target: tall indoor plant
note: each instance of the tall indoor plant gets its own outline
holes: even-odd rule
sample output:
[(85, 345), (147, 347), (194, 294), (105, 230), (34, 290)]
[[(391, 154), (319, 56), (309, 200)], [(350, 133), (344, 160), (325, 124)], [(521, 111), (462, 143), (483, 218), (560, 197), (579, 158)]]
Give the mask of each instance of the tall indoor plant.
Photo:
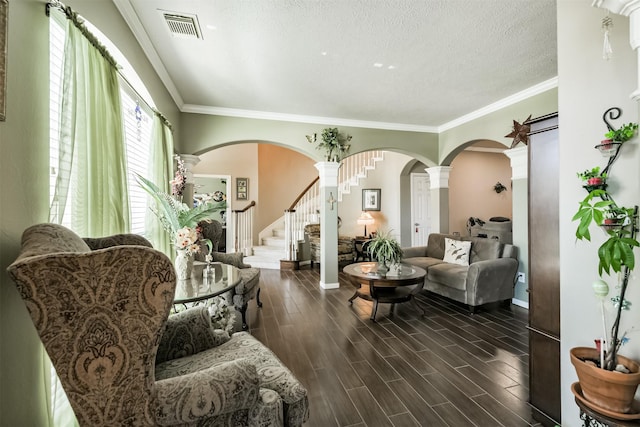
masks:
[[(594, 358), (592, 349), (584, 348), (572, 349), (572, 362), (576, 368), (585, 397), (604, 409), (620, 413), (629, 411), (640, 377), (638, 363), (618, 355), (621, 346), (627, 339), (627, 331), (621, 331), (620, 326), (623, 312), (630, 310), (630, 303), (625, 299), (631, 273), (635, 267), (634, 249), (640, 245), (636, 237), (638, 230), (638, 207), (625, 207), (617, 204), (609, 191), (601, 187), (597, 188), (585, 186), (589, 193), (579, 204), (579, 209), (572, 219), (579, 222), (575, 235), (578, 240), (591, 240), (590, 227), (594, 224), (602, 229), (607, 234), (607, 239), (598, 249), (598, 274), (601, 278), (593, 284), (596, 295), (603, 298), (607, 296), (610, 288), (602, 276), (618, 277), (617, 294), (611, 300), (615, 309), (615, 317), (610, 330), (604, 332), (605, 342), (599, 341), (600, 350)], [(586, 390), (597, 380), (610, 377), (602, 371), (623, 371), (627, 369), (631, 374), (623, 380), (628, 386), (625, 399), (631, 399), (626, 402), (608, 402), (608, 396), (601, 396), (604, 386), (594, 386), (594, 390)], [(634, 122), (624, 126), (624, 131), (618, 132), (607, 123), (609, 130), (605, 136), (615, 136), (620, 143), (627, 141), (634, 135), (638, 127)], [(611, 168), (618, 155), (622, 145), (620, 144), (599, 176), (611, 176)], [(584, 371), (585, 367), (577, 359), (595, 359), (594, 366), (588, 368), (588, 373)], [(606, 328), (604, 308), (602, 314), (603, 329)], [(612, 379), (622, 379), (619, 374), (615, 373)], [(626, 364), (626, 368), (621, 367)]]

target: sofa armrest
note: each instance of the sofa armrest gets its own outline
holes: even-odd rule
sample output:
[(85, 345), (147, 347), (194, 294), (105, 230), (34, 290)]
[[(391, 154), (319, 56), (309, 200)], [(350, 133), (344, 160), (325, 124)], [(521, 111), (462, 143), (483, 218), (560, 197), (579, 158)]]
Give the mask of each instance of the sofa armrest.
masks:
[(259, 397), (260, 379), (255, 366), (248, 359), (239, 359), (227, 362), (202, 370), (188, 374), (157, 381), (155, 385), (156, 397), (155, 420), (158, 425), (194, 424), (206, 418), (239, 410), (250, 408), (255, 405)]
[(156, 355), (156, 364), (170, 360), (195, 354), (210, 348), (215, 347), (231, 339), (227, 333), (220, 330), (214, 330), (211, 323), (211, 318), (207, 307), (203, 306), (196, 306), (176, 314), (170, 315), (167, 321), (166, 327), (161, 337), (158, 349)]
[(427, 246), (419, 246), (415, 247), (412, 247), (402, 248), (403, 254), (403, 258), (424, 257), (428, 256), (427, 255)]
[(145, 238), (136, 234), (118, 234), (110, 236), (98, 238), (83, 238), (84, 242), (93, 250), (97, 250), (115, 246), (130, 245), (134, 245), (152, 247), (151, 243)]
[(490, 302), (494, 302), (512, 298), (518, 266), (518, 261), (512, 258), (499, 258), (495, 259), (475, 262), (470, 264), (467, 276), (467, 304), (472, 305), (479, 305)]

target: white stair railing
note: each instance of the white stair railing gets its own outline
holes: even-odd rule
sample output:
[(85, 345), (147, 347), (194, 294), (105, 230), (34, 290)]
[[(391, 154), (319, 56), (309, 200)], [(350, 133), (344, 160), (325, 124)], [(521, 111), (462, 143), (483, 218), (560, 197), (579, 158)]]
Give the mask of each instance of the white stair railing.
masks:
[[(299, 242), (304, 240), (304, 229), (305, 225), (319, 222), (320, 199), (319, 178), (316, 178), (301, 194), (284, 213), (285, 235), (285, 260), (298, 261), (298, 252)], [(370, 151), (350, 156), (343, 160), (338, 175), (338, 201), (342, 201), (342, 195), (350, 192), (351, 187), (358, 185), (360, 179), (366, 178), (368, 170), (375, 169), (375, 164), (383, 159), (383, 151)]]
[(248, 256), (252, 255), (253, 251), (253, 221), (254, 211), (256, 203), (253, 200), (248, 206), (241, 210), (233, 210), (233, 233), (234, 251), (243, 253), (243, 255)]

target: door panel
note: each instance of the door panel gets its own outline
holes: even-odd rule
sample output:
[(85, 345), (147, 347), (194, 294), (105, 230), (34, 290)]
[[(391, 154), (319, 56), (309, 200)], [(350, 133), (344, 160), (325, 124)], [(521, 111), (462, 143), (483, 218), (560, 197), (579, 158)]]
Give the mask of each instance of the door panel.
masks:
[(412, 246), (425, 246), (430, 232), (430, 217), (429, 212), (430, 190), (430, 182), (428, 174), (416, 173), (411, 173), (411, 212), (412, 234)]

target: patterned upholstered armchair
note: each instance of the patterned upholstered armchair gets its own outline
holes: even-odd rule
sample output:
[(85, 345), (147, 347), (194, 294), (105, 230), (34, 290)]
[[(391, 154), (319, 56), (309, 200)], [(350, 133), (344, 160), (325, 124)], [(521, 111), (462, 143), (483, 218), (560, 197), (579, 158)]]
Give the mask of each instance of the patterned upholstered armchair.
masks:
[[(220, 262), (234, 266), (240, 270), (241, 281), (234, 289), (230, 297), (235, 308), (241, 313), (242, 319), (242, 329), (247, 331), (248, 327), (246, 317), (246, 313), (249, 301), (255, 297), (258, 308), (263, 306), (260, 300), (260, 289), (259, 284), (260, 274), (260, 270), (244, 263), (242, 253), (222, 253), (216, 252), (219, 240), (222, 234), (222, 226), (218, 221), (212, 220), (203, 220), (198, 224), (201, 228), (203, 237), (212, 241), (213, 249), (212, 256), (214, 262)], [(200, 253), (196, 255), (196, 260), (201, 261), (205, 261), (205, 256), (208, 250), (207, 246), (202, 244)]]
[[(311, 264), (315, 263), (320, 263), (320, 253), (321, 249), (320, 242), (320, 224), (307, 224), (304, 228), (305, 232), (309, 240)], [(355, 258), (354, 241), (354, 237), (339, 235), (338, 238), (338, 264), (343, 265), (353, 263)]]
[(163, 254), (155, 250), (141, 236), (121, 235), (100, 239), (82, 239), (66, 228), (52, 224), (40, 224), (29, 228), (23, 233), (21, 254), (7, 269), (16, 284), (59, 377), (81, 426), (128, 425), (152, 426), (163, 425), (195, 426), (280, 425), (301, 425), (309, 415), (306, 390), (266, 347), (247, 333), (230, 336), (211, 328), (209, 314), (203, 306), (190, 309), (167, 321), (175, 290), (176, 280), (172, 262)]

